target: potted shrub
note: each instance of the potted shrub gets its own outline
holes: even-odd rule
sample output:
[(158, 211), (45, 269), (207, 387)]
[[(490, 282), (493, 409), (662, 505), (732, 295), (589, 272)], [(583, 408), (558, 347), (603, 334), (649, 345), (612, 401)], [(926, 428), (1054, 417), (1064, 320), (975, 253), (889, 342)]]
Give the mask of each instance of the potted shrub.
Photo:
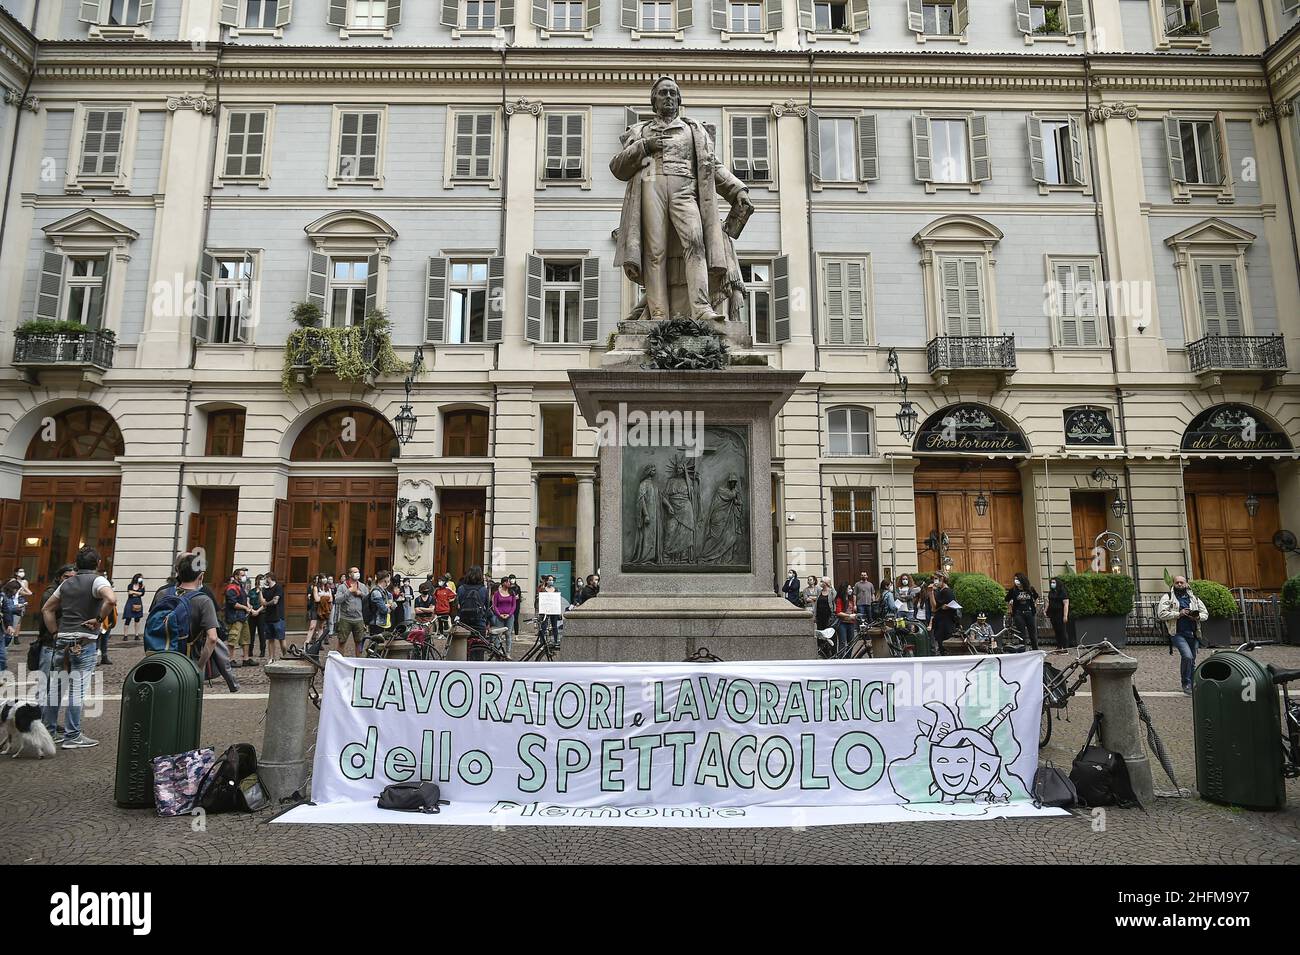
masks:
[(1300, 574), (1287, 580), (1284, 585), (1281, 592), (1281, 609), (1283, 617), (1287, 642), (1291, 644), (1300, 644)]
[[(391, 343), (391, 322), (383, 310), (371, 309), (360, 324), (341, 328), (319, 328), (306, 325), (291, 333), (286, 341), (282, 373), (282, 389), (288, 393), (323, 370), (330, 372), (341, 381), (362, 382), (381, 374), (405, 374), (410, 366), (398, 358)], [(310, 309), (320, 310), (310, 303), (299, 303), (294, 309), (294, 318), (298, 321), (299, 305), (304, 319), (310, 319)]]
[(50, 334), (83, 336), (92, 333), (96, 330), (78, 322), (66, 321), (30, 320), (16, 327), (16, 334)]
[(969, 572), (952, 573), (952, 585), (956, 601), (962, 606), (962, 621), (965, 626), (974, 622), (978, 614), (982, 612), (986, 614), (990, 627), (996, 632), (1003, 629), (1006, 605), (1006, 588), (993, 579), (981, 573)]
[(1081, 645), (1090, 645), (1106, 640), (1118, 647), (1126, 645), (1126, 621), (1133, 608), (1134, 598), (1134, 584), (1132, 578), (1124, 574), (1089, 572), (1063, 573), (1057, 576), (1064, 583), (1069, 596), (1069, 614)]
[(321, 328), (323, 324), (323, 312), (317, 304), (307, 301), (298, 301), (291, 306), (291, 318), (299, 328)]
[(1200, 625), (1201, 638), (1205, 645), (1212, 647), (1228, 646), (1231, 639), (1231, 625), (1238, 608), (1230, 590), (1225, 586), (1216, 582), (1207, 580), (1190, 580), (1189, 586), (1193, 594), (1204, 603), (1208, 612), (1208, 619)]

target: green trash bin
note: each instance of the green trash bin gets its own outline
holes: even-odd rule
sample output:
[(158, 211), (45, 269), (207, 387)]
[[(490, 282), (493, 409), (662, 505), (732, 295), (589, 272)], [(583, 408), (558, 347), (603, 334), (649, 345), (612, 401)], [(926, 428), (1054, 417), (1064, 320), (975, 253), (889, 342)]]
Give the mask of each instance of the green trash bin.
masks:
[(1197, 787), (1202, 799), (1254, 809), (1276, 809), (1285, 806), (1286, 796), (1279, 749), (1281, 731), (1277, 690), (1265, 666), (1248, 654), (1226, 650), (1206, 657), (1194, 671), (1193, 710)]
[(123, 807), (150, 807), (154, 806), (152, 760), (156, 756), (177, 754), (198, 748), (202, 713), (202, 681), (197, 667), (184, 653), (167, 651), (147, 655), (129, 671), (124, 682), (119, 730), (114, 802)]
[(926, 657), (935, 655), (933, 639), (929, 630), (924, 623), (918, 622), (914, 623), (915, 632), (910, 633), (908, 638), (914, 647), (914, 657)]

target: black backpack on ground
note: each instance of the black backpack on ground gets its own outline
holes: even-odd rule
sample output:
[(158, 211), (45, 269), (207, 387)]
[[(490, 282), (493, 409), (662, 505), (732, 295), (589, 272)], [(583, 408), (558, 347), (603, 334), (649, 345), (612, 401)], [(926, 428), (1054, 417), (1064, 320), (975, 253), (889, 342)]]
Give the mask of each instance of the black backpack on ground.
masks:
[(1044, 806), (1071, 809), (1078, 805), (1079, 799), (1077, 789), (1069, 777), (1049, 761), (1037, 769), (1034, 777), (1032, 794), (1035, 807), (1040, 809)]
[(429, 782), (405, 782), (387, 785), (378, 798), (377, 807), (381, 809), (432, 814), (439, 813), (441, 805), (449, 804), (448, 800), (441, 799), (439, 785)]
[(1099, 745), (1092, 745), (1098, 736), (1103, 714), (1097, 712), (1084, 745), (1075, 757), (1069, 779), (1075, 786), (1080, 804), (1089, 807), (1118, 806), (1123, 808), (1142, 807), (1133, 789), (1125, 760), (1120, 754), (1110, 751)]
[(257, 807), (249, 805), (241, 784), (249, 777), (257, 778), (257, 757), (255, 747), (247, 743), (239, 743), (231, 746), (214, 762), (200, 783), (195, 803), (206, 812), (215, 813), (238, 811), (252, 811)]

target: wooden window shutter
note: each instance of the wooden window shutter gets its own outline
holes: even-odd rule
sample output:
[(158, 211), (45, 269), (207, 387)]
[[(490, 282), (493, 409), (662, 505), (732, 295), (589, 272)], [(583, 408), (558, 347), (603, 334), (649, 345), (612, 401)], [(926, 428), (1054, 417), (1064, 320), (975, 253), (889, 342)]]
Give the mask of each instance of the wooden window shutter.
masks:
[(865, 182), (875, 181), (878, 177), (878, 150), (877, 119), (874, 113), (862, 112), (856, 119), (856, 128), (858, 144), (859, 178)]
[(583, 258), (581, 269), (581, 334), (583, 343), (593, 343), (599, 340), (599, 326), (600, 258), (592, 256)]
[(985, 116), (976, 114), (970, 118), (969, 124), (971, 147), (971, 169), (972, 181), (977, 182), (987, 181), (991, 179), (991, 165), (987, 127), (987, 120)]
[(60, 317), (59, 310), (63, 286), (63, 279), (65, 268), (65, 255), (57, 251), (45, 251), (42, 256), (42, 262), (35, 307), (35, 319), (45, 321), (58, 321)]
[(1167, 150), (1168, 167), (1171, 180), (1175, 183), (1183, 184), (1187, 182), (1186, 168), (1182, 150), (1180, 122), (1176, 117), (1165, 117), (1163, 121)]
[(367, 315), (378, 308), (378, 295), (379, 275), (381, 258), (378, 252), (367, 256), (367, 271), (365, 305), (365, 311)]
[(427, 262), (425, 308), (425, 342), (435, 344), (442, 343), (446, 336), (446, 315), (450, 261), (447, 257), (429, 257)]
[(192, 337), (203, 343), (210, 342), (213, 306), (212, 283), (216, 269), (214, 256), (204, 251), (200, 257), (199, 271), (197, 277), (197, 286), (192, 324)]
[(933, 178), (929, 121), (928, 117), (916, 115), (912, 117), (912, 130), (914, 161), (914, 175), (917, 180), (923, 182), (929, 182)]
[(505, 311), (505, 258), (501, 256), (491, 256), (488, 260), (488, 270), (486, 316), (485, 341), (489, 343), (500, 342), (503, 338)]
[(317, 306), (328, 324), (326, 310), (326, 297), (328, 290), (330, 260), (328, 256), (314, 251), (310, 254), (309, 271), (309, 281), (306, 301)]
[(823, 278), (824, 282), (827, 326), (827, 340), (829, 344), (836, 345), (843, 344), (847, 341), (845, 296), (844, 261), (836, 259), (828, 259), (823, 261)]
[(1035, 183), (1046, 184), (1045, 161), (1041, 120), (1032, 114), (1027, 114), (1026, 121), (1031, 169), (1031, 177)]
[(526, 257), (525, 339), (532, 342), (541, 342), (543, 333), (544, 275), (544, 260), (539, 256), (530, 253)]
[(1018, 32), (1025, 35), (1031, 35), (1033, 31), (1030, 6), (1029, 0), (1016, 0), (1014, 5), (1016, 24)]

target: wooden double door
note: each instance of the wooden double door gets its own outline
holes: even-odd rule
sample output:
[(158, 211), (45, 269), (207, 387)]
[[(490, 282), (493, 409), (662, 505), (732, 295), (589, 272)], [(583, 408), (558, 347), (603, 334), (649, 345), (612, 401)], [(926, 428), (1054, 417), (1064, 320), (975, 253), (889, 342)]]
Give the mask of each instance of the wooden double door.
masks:
[(435, 561), (434, 570), (435, 574), (450, 573), (455, 580), (459, 580), (471, 566), (482, 565), (484, 560), (486, 493), (484, 489), (444, 489), (439, 491), (439, 510), (435, 518)]
[[(1108, 529), (1108, 507), (1105, 492), (1076, 492), (1071, 494), (1071, 508), (1072, 530), (1076, 572), (1092, 571), (1097, 538)], [(1100, 570), (1109, 571), (1109, 553), (1106, 558), (1108, 564)]]
[(833, 533), (832, 538), (832, 553), (834, 581), (837, 586), (846, 583), (852, 585), (858, 582), (862, 573), (866, 573), (874, 585), (878, 584), (880, 579), (877, 535), (873, 533)]
[[(1027, 571), (1027, 562), (1020, 474), (1014, 465), (990, 462), (979, 468), (963, 468), (958, 464), (943, 462), (923, 462), (915, 472), (915, 505), (919, 569), (926, 572), (941, 569), (940, 549), (925, 550), (925, 539), (934, 533), (936, 540), (947, 534), (949, 555), (955, 572), (980, 572), (1008, 586), (1015, 572)], [(975, 503), (982, 491), (990, 505), (983, 517), (976, 512)]]
[[(205, 489), (200, 492), (200, 510), (189, 518), (189, 549), (202, 547), (206, 563), (205, 580), (215, 591), (232, 575), (237, 531), (239, 489)], [(254, 577), (261, 569), (253, 570)]]
[[(1255, 467), (1249, 474), (1241, 465), (1205, 463), (1188, 467), (1183, 474), (1193, 577), (1218, 581), (1230, 588), (1244, 588), (1279, 592), (1286, 578), (1285, 556), (1272, 545), (1272, 538), (1280, 527), (1277, 488), (1274, 473), (1266, 467)], [(1259, 510), (1252, 518), (1244, 505), (1249, 492), (1259, 499)]]
[(319, 572), (337, 577), (356, 566), (364, 577), (393, 567), (394, 512), (398, 482), (395, 477), (309, 477), (289, 479), (287, 499), (276, 503), (275, 568), (285, 586), (289, 628), (303, 625), (309, 581)]

